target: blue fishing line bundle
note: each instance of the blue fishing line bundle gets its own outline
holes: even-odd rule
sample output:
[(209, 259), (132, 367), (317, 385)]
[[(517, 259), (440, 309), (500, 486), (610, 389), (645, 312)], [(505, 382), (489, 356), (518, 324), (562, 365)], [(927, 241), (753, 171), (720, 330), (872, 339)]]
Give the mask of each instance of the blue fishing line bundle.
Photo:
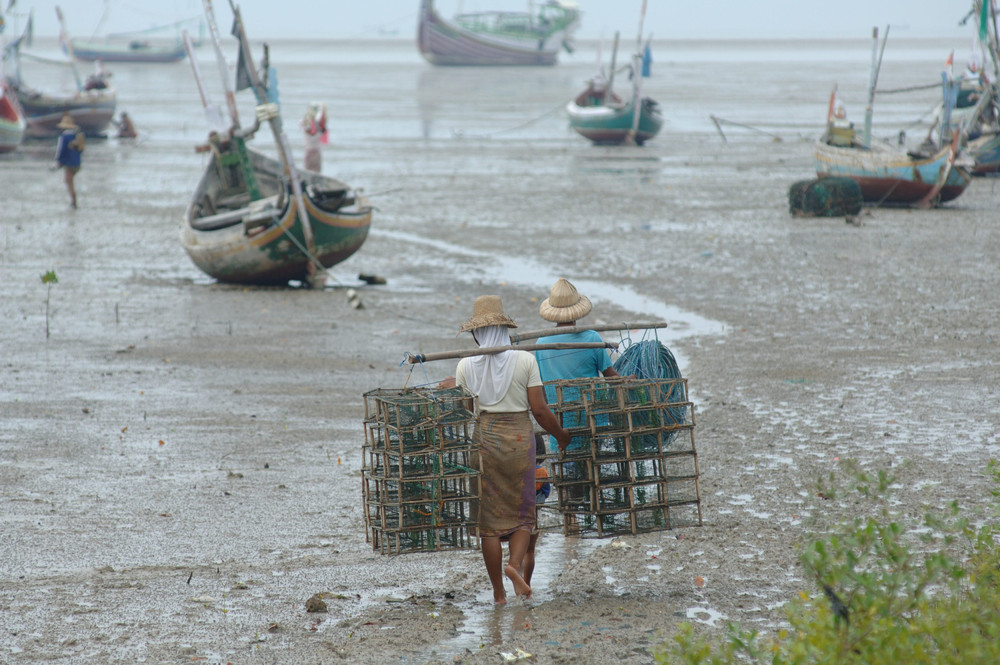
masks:
[[(645, 340), (629, 345), (613, 364), (614, 369), (622, 376), (634, 376), (639, 379), (682, 379), (681, 373), (673, 354), (669, 349), (657, 340)], [(681, 404), (687, 401), (683, 382), (677, 381), (666, 384), (657, 397), (657, 403), (676, 403)], [(664, 425), (684, 423), (686, 418), (686, 406), (663, 408), (660, 413)], [(677, 432), (675, 431), (664, 436), (664, 444), (673, 441)]]

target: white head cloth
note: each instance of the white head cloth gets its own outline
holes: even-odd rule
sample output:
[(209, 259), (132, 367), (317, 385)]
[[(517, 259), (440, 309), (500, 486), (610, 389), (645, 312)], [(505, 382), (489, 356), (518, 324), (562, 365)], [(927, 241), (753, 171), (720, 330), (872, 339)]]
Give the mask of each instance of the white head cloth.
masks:
[[(514, 351), (504, 351), (497, 354), (483, 355), (471, 357), (465, 371), (466, 382), (470, 390), (478, 396), (480, 405), (489, 406), (500, 402), (506, 394), (512, 381), (516, 364)], [(485, 326), (474, 330), (474, 335), (479, 347), (509, 346), (510, 342), (507, 326)]]

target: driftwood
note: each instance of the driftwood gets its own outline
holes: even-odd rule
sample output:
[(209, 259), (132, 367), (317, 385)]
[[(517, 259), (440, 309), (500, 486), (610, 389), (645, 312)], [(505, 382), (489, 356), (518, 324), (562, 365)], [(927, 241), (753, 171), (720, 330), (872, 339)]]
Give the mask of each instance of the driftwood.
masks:
[(617, 348), (617, 343), (594, 343), (566, 343), (544, 344), (532, 344), (512, 346), (482, 347), (474, 349), (441, 352), (425, 354), (409, 355), (408, 360), (411, 364), (436, 360), (450, 359), (495, 354), (510, 350), (521, 350), (525, 351), (600, 348)]
[(521, 333), (511, 332), (510, 337), (512, 343), (517, 345), (520, 341), (555, 335), (572, 334), (585, 331), (611, 331), (641, 329), (666, 328), (667, 322), (648, 322), (644, 323), (624, 323), (587, 326), (560, 327), (556, 326), (542, 330), (529, 331)]

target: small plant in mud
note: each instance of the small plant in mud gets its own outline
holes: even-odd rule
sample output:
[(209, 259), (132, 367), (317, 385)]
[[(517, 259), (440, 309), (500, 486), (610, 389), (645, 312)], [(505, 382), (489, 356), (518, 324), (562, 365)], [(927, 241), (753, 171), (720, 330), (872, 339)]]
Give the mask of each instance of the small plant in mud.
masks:
[[(656, 662), (665, 665), (733, 665), (738, 664), (805, 665), (864, 665), (1000, 663), (1000, 532), (995, 515), (977, 527), (964, 517), (955, 502), (941, 512), (924, 514), (922, 521), (908, 524), (893, 512), (890, 500), (894, 478), (888, 472), (864, 473), (855, 470), (845, 498), (854, 494), (860, 508), (871, 507), (869, 513), (832, 527), (802, 549), (800, 562), (817, 587), (811, 592), (804, 591), (786, 607), (789, 628), (767, 638), (730, 624), (727, 637), (714, 643), (696, 634), (691, 624), (683, 624), (678, 634), (656, 654)], [(1000, 497), (1000, 465), (992, 460), (988, 466), (995, 511)], [(823, 483), (818, 494), (828, 499), (837, 498), (838, 491)]]
[(42, 283), (46, 285), (45, 327), (46, 337), (48, 339), (50, 335), (49, 322), (50, 302), (51, 286), (56, 283), (58, 283), (58, 278), (54, 270), (49, 270), (41, 276)]

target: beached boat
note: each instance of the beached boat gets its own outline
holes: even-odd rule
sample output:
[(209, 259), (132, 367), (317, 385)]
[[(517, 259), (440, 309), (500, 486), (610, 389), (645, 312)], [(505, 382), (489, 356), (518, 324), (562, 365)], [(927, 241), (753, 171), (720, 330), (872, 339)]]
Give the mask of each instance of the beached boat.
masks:
[(576, 4), (565, 0), (549, 0), (536, 6), (533, 12), (516, 12), (494, 11), (458, 14), (450, 20), (444, 18), (434, 9), (433, 0), (421, 0), (418, 28), (418, 48), (425, 59), (433, 65), (450, 66), (548, 66), (555, 65), (561, 50), (572, 51), (572, 35), (580, 24), (581, 12)]
[(598, 79), (592, 79), (585, 90), (567, 105), (566, 110), (569, 117), (570, 125), (576, 132), (598, 145), (618, 145), (629, 142), (641, 145), (658, 134), (664, 121), (659, 104), (649, 97), (642, 97), (637, 123), (634, 97), (626, 101), (617, 96), (606, 83)]
[(971, 181), (970, 160), (960, 154), (962, 132), (957, 132), (943, 145), (923, 145), (918, 152), (908, 152), (904, 148), (871, 140), (872, 114), (877, 79), (885, 44), (884, 38), (880, 52), (877, 27), (873, 32), (873, 51), (864, 128), (859, 136), (839, 107), (836, 88), (831, 92), (827, 118), (827, 129), (814, 146), (814, 164), (818, 178), (833, 177), (850, 178), (859, 184), (864, 202), (882, 205), (912, 205), (922, 207), (934, 206), (958, 198)]
[(932, 206), (952, 200), (960, 196), (971, 181), (971, 174), (965, 166), (956, 163), (958, 148), (954, 142), (927, 156), (916, 156), (893, 146), (876, 142), (867, 147), (860, 145), (832, 145), (823, 139), (815, 143), (814, 160), (817, 177), (845, 177), (855, 180), (860, 186), (864, 202), (878, 204)]
[(26, 123), (22, 112), (13, 93), (8, 91), (1, 81), (0, 84), (0, 109), (0, 153), (10, 152), (16, 149), (24, 138)]
[(87, 136), (94, 137), (104, 136), (114, 115), (117, 101), (117, 93), (109, 83), (103, 83), (104, 87), (79, 90), (75, 93), (63, 94), (51, 94), (30, 88), (21, 81), (19, 77), (9, 79), (10, 86), (14, 91), (25, 116), (26, 126), (26, 137), (41, 138), (57, 136), (62, 132), (57, 126), (63, 115), (68, 113)]
[(64, 114), (69, 114), (86, 135), (92, 137), (103, 137), (115, 113), (118, 94), (110, 82), (110, 74), (99, 67), (95, 73), (83, 80), (72, 61), (64, 63), (72, 68), (77, 87), (76, 91), (62, 94), (45, 92), (29, 86), (22, 78), (20, 45), (30, 35), (30, 26), (22, 36), (5, 47), (4, 57), (7, 68), (7, 84), (14, 91), (26, 121), (26, 137), (43, 138), (58, 136), (62, 132), (57, 126)]
[(663, 125), (664, 119), (658, 103), (651, 98), (641, 96), (641, 78), (649, 76), (649, 64), (651, 60), (649, 42), (642, 48), (642, 25), (647, 5), (643, 2), (639, 34), (631, 63), (625, 69), (630, 71), (632, 84), (629, 98), (624, 100), (613, 91), (619, 34), (615, 35), (609, 76), (604, 76), (602, 63), (598, 63), (598, 74), (587, 82), (587, 88), (568, 103), (566, 109), (570, 125), (576, 132), (598, 145), (643, 144), (657, 135)]
[[(324, 270), (346, 259), (360, 249), (367, 236), (373, 211), (366, 199), (339, 180), (313, 172), (296, 170), (276, 102), (254, 68), (238, 7), (233, 7), (241, 50), (236, 79), (247, 81), (257, 97), (257, 122), (250, 129), (240, 129), (231, 81), (223, 78), (232, 128), (225, 134), (212, 131), (204, 150), (212, 155), (188, 206), (181, 225), (181, 243), (192, 260), (203, 272), (220, 281), (264, 285), (298, 281), (310, 285), (322, 284)], [(246, 145), (265, 119), (274, 133), (280, 159), (274, 159)], [(229, 72), (223, 58), (210, 0), (206, 0), (206, 14), (222, 72)], [(187, 52), (209, 117), (220, 117), (209, 101), (190, 45)]]
[(24, 115), (17, 101), (15, 93), (8, 87), (2, 66), (0, 69), (0, 153), (10, 152), (17, 149), (24, 137), (26, 126)]
[(372, 215), (372, 207), (341, 181), (315, 173), (299, 170), (306, 221), (303, 225), (298, 199), (285, 179), (285, 169), (282, 163), (248, 147), (239, 148), (240, 139), (234, 137), (221, 151), (215, 152), (198, 185), (185, 214), (181, 232), (182, 245), (197, 267), (218, 281), (255, 284), (284, 284), (292, 280), (307, 282), (316, 271), (315, 260), (325, 269), (344, 260), (359, 250), (367, 237)]

